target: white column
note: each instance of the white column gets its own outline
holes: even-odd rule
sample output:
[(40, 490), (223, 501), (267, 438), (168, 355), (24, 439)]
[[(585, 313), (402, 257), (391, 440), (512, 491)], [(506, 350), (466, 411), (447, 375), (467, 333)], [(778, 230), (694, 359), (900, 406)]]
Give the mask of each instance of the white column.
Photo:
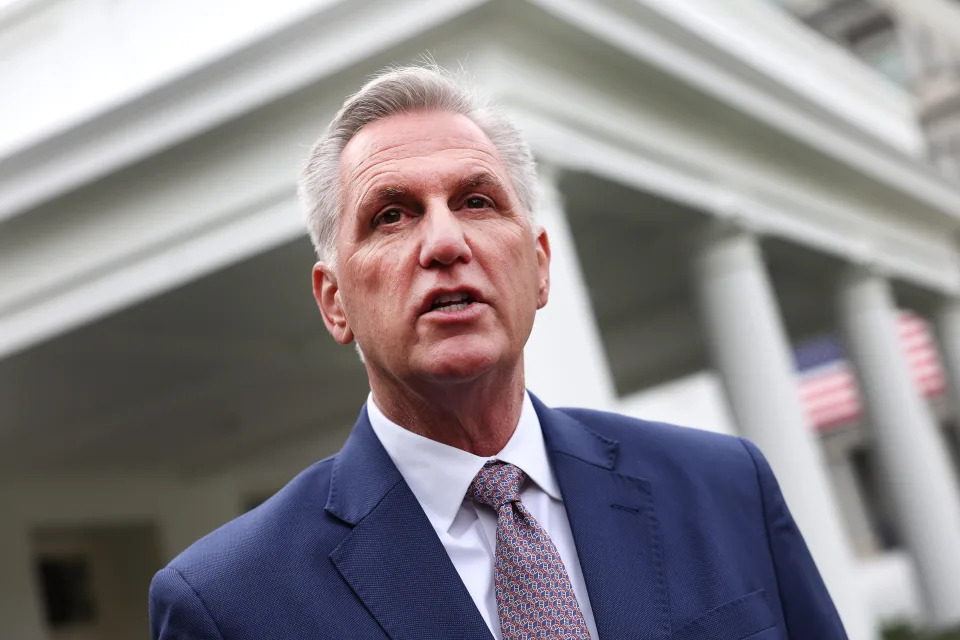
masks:
[(955, 428), (960, 428), (960, 298), (949, 298), (941, 302), (936, 311), (934, 318), (934, 326), (937, 336), (944, 364), (947, 371), (947, 386), (958, 422)]
[(756, 238), (747, 233), (727, 226), (716, 225), (709, 230), (695, 265), (695, 274), (708, 342), (714, 362), (722, 377), (730, 404), (742, 433), (761, 449), (773, 468), (790, 509), (801, 530), (844, 623), (849, 637), (854, 640), (877, 638), (876, 625), (858, 588), (854, 562), (828, 480), (823, 454), (802, 409), (789, 345)]
[(960, 491), (940, 432), (913, 381), (896, 330), (896, 309), (889, 285), (883, 278), (864, 269), (850, 269), (841, 280), (839, 295), (840, 316), (849, 352), (858, 375), (870, 420), (871, 433), (902, 534), (915, 562), (929, 620), (933, 626), (947, 626), (960, 623)]
[(158, 521), (161, 537), (161, 550), (164, 562), (168, 561), (192, 544), (196, 540), (241, 514), (240, 498), (235, 484), (225, 479), (216, 478), (199, 480), (172, 486), (164, 495), (159, 496), (158, 505)]
[(40, 590), (35, 567), (33, 551), (30, 544), (28, 523), (0, 496), (0, 541), (0, 638), (15, 638), (19, 640), (46, 640), (47, 631), (44, 623)]
[(525, 347), (525, 374), (527, 387), (550, 406), (579, 406), (603, 409), (612, 409), (617, 397), (584, 278), (580, 266), (572, 233), (563, 208), (563, 201), (556, 184), (556, 175), (548, 166), (540, 170), (540, 184), (536, 222), (546, 228), (551, 248), (549, 303), (537, 313), (532, 334)]

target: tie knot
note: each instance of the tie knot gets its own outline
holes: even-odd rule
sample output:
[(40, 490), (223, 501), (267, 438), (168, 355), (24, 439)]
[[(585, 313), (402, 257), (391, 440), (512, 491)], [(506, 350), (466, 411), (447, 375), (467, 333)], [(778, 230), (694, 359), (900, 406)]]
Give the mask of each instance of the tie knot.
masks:
[(482, 504), (486, 504), (498, 510), (504, 505), (518, 499), (521, 485), (525, 477), (524, 471), (513, 465), (499, 461), (488, 461), (477, 475), (468, 489), (467, 496), (474, 501)]

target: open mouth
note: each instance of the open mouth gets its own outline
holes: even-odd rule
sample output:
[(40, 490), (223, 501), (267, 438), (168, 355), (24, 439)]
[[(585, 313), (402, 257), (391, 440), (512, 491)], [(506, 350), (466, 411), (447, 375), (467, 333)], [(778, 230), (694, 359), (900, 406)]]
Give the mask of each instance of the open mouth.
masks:
[(445, 293), (437, 295), (430, 306), (429, 311), (454, 312), (465, 309), (476, 301), (468, 292), (454, 292), (452, 293)]

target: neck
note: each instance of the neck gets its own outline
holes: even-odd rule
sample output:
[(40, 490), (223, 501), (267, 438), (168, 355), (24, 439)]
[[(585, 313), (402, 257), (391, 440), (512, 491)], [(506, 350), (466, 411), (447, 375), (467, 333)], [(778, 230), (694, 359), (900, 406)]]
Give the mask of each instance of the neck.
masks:
[(492, 456), (501, 451), (513, 434), (519, 421), (524, 394), (523, 360), (519, 364), (503, 374), (489, 373), (476, 380), (460, 383), (425, 383), (412, 385), (375, 375), (368, 370), (372, 392), (378, 407), (392, 421), (417, 434), (483, 457)]

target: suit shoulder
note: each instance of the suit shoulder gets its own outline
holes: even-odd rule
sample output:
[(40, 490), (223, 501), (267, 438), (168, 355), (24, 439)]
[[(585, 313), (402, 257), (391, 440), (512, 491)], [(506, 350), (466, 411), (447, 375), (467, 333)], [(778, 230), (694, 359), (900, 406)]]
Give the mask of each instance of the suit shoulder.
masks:
[[(331, 549), (339, 539), (338, 533), (345, 525), (325, 511), (334, 456), (315, 463), (300, 473), (275, 494), (254, 509), (230, 521), (198, 540), (172, 560), (168, 566), (175, 569), (194, 587), (208, 576), (254, 572), (263, 567), (284, 565), (295, 561), (300, 552), (307, 552), (305, 545), (312, 544), (314, 551), (327, 547)], [(312, 535), (301, 535), (308, 530)]]
[(754, 464), (742, 438), (735, 436), (661, 422), (650, 421), (611, 412), (577, 408), (558, 409), (573, 418), (601, 437), (619, 442), (623, 453), (629, 458), (640, 456), (648, 463), (653, 460), (663, 464), (678, 464), (689, 470), (736, 467), (741, 470), (755, 472)]
[(743, 452), (743, 445), (739, 437), (696, 428), (642, 419), (612, 412), (578, 408), (562, 408), (558, 410), (574, 418), (601, 436), (622, 442), (630, 443), (635, 441), (663, 446), (687, 446), (728, 449)]

